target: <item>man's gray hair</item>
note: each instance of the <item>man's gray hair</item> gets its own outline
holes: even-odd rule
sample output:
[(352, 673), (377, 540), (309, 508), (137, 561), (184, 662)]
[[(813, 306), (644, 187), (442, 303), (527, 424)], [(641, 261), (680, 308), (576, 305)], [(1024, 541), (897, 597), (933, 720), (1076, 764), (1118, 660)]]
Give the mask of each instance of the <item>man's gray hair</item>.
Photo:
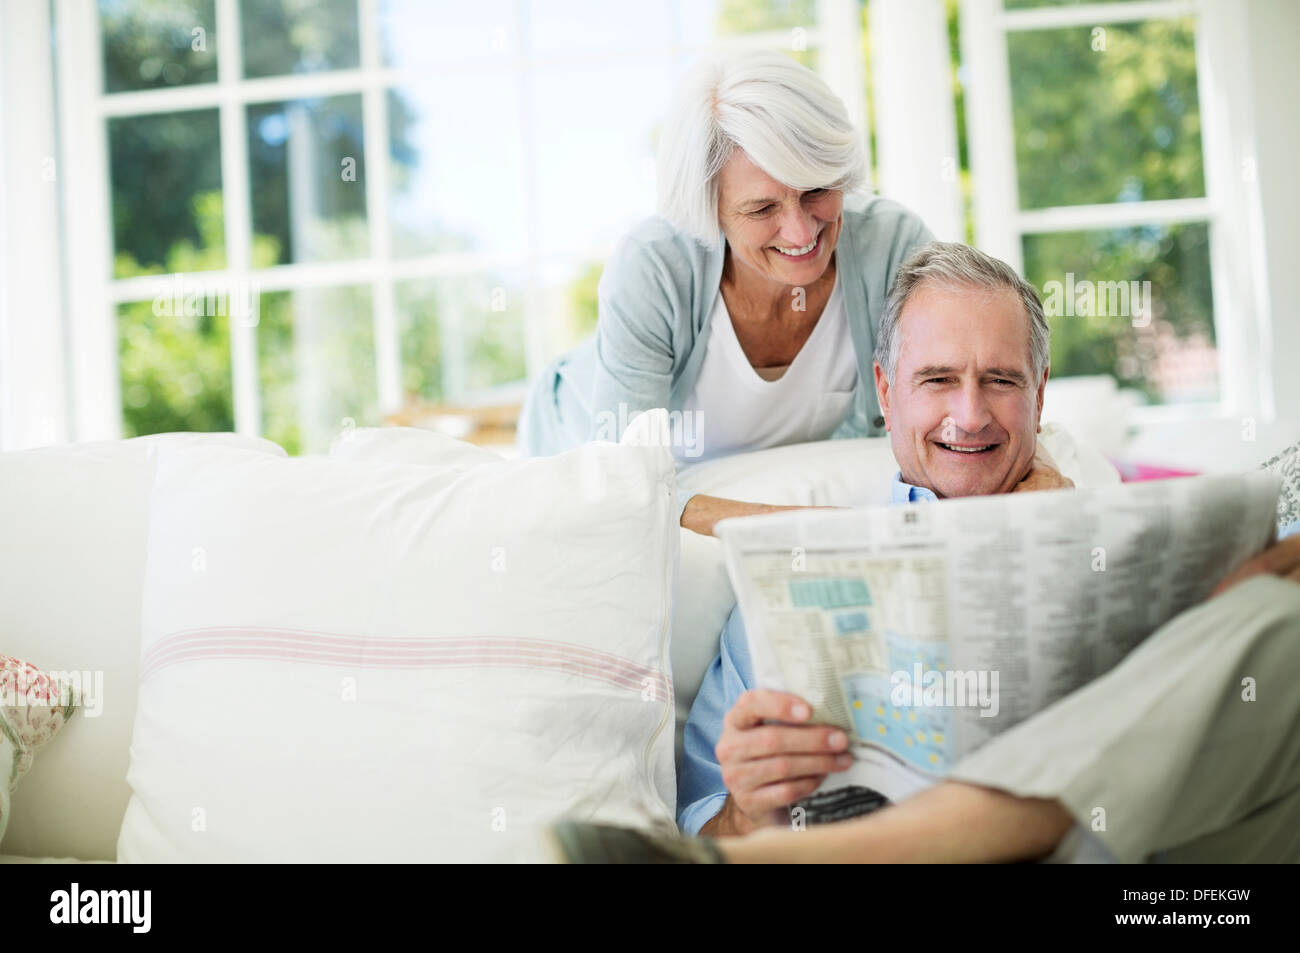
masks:
[(889, 290), (882, 316), (875, 351), (875, 360), (883, 367), (888, 383), (893, 386), (901, 344), (899, 319), (904, 307), (913, 294), (923, 287), (938, 286), (947, 289), (1009, 290), (1019, 297), (1029, 321), (1030, 357), (1035, 384), (1050, 362), (1050, 331), (1037, 290), (1004, 262), (966, 244), (935, 241), (922, 246), (901, 265)]
[(707, 247), (720, 247), (723, 238), (718, 219), (719, 173), (736, 148), (742, 149), (763, 172), (789, 188), (804, 191), (820, 188), (853, 192), (867, 181), (864, 136), (852, 126), (844, 103), (817, 74), (785, 54), (770, 50), (716, 51), (696, 63), (683, 79), (664, 124), (657, 153), (657, 185), (659, 212), (669, 222)]

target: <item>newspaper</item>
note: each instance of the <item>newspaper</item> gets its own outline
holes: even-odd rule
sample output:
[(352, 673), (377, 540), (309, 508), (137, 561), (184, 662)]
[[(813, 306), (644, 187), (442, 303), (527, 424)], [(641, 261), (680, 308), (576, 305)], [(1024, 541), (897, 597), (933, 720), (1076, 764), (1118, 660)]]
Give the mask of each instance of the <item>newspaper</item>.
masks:
[(1165, 622), (1205, 599), (1217, 583), (1273, 539), (1280, 480), (1274, 473), (1257, 472), (1245, 475), (1184, 478), (1083, 490), (1036, 492), (854, 510), (801, 510), (723, 521), (717, 528), (750, 643), (756, 687), (796, 693), (813, 707), (813, 720), (846, 729), (855, 763), (849, 770), (831, 774), (817, 794), (861, 786), (896, 801), (939, 780), (966, 753), (1110, 669)]

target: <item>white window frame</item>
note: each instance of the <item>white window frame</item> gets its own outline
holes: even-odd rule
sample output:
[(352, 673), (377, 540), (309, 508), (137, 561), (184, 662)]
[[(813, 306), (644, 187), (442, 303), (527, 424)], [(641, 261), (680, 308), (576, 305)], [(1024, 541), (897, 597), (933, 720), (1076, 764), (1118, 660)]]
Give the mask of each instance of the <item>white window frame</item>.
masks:
[[(1002, 0), (960, 0), (962, 59), (969, 78), (965, 93), (977, 245), (1022, 271), (1022, 236), (1029, 233), (1195, 222), (1208, 222), (1216, 344), (1219, 357), (1219, 401), (1134, 408), (1132, 421), (1140, 425), (1214, 418), (1276, 418), (1270, 363), (1262, 359), (1270, 321), (1266, 282), (1259, 278), (1264, 261), (1258, 177), (1244, 174), (1255, 154), (1252, 97), (1242, 66), (1249, 54), (1245, 28), (1247, 10), (1244, 0), (1152, 0), (1004, 10)], [(1195, 16), (1197, 76), (1206, 195), (1200, 198), (1020, 210), (1018, 201), (1007, 39), (1008, 31), (1109, 24)]]
[[(103, 93), (99, 18), (96, 0), (53, 0), (58, 37), (57, 73), (61, 167), (68, 172), (63, 181), (67, 307), (70, 318), (73, 440), (116, 439), (122, 436), (116, 309), (120, 303), (152, 299), (171, 275), (113, 279), (107, 121), (110, 117), (218, 108), (220, 122), (227, 268), (200, 275), (205, 287), (240, 286), (251, 279), (262, 293), (363, 283), (372, 289), (379, 412), (382, 416), (401, 407), (400, 348), (393, 288), (395, 281), (505, 267), (524, 270), (528, 297), (524, 305), (526, 373), (530, 380), (551, 356), (545, 338), (542, 239), (534, 189), (525, 188), (527, 253), (524, 257), (443, 254), (391, 259), (387, 208), (388, 168), (387, 89), (428, 75), (381, 67), (376, 0), (358, 0), (360, 65), (358, 69), (244, 80), (240, 44), (218, 41), (218, 81), (168, 89)], [(245, 108), (249, 103), (357, 93), (362, 94), (369, 256), (345, 261), (288, 264), (251, 270), (251, 217)], [(817, 21), (800, 37), (819, 53), (819, 70), (867, 132), (857, 0), (817, 0)], [(232, 382), (236, 431), (250, 436), (262, 433), (255, 328), (230, 321)], [(684, 46), (678, 34), (670, 47), (649, 52), (513, 57), (510, 66), (522, 85), (533, 68), (644, 59), (665, 64), (666, 74), (675, 73), (698, 49)], [(789, 47), (789, 30), (716, 39), (721, 47)], [(217, 38), (240, 36), (238, 0), (215, 0)], [(521, 97), (522, 166), (531, 184), (535, 173), (535, 131)], [(454, 395), (458, 399), (520, 399), (523, 386), (514, 383), (487, 393)], [(448, 72), (483, 66), (447, 67)], [(591, 249), (603, 257), (608, 247)]]
[(57, 160), (49, 7), (46, 3), (0, 3), (0, 167), (0, 451), (59, 443), (68, 439), (68, 376), (60, 253), (59, 190), (63, 169)]

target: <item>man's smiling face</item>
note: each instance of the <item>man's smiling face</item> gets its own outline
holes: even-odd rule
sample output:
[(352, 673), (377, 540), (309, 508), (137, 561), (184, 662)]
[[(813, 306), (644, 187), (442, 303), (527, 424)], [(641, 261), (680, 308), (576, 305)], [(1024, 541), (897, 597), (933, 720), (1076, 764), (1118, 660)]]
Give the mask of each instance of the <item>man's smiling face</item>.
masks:
[(950, 288), (927, 284), (910, 295), (898, 319), (899, 353), (892, 385), (879, 364), (875, 366), (876, 385), (895, 457), (905, 482), (930, 489), (942, 498), (1010, 492), (1029, 472), (1034, 455), (1048, 369), (1035, 378), (1030, 353), (1029, 319), (1019, 297), (1009, 289)]

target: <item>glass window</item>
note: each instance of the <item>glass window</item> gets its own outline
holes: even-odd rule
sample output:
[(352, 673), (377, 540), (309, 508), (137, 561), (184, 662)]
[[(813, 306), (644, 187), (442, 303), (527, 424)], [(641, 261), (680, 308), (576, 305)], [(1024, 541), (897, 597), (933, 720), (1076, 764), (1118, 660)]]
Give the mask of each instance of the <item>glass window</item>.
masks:
[(365, 256), (369, 247), (366, 219), (361, 95), (347, 95), (328, 98), (248, 106), (248, 134), (253, 226), (256, 232), (275, 240), (276, 263), (323, 261)]
[(1152, 226), (1096, 231), (1082, 231), (1024, 236), (1024, 274), (1040, 291), (1052, 330), (1052, 377), (1111, 373), (1122, 386), (1139, 390), (1151, 404), (1216, 400), (1219, 395), (1213, 311), (1208, 225), (1201, 223), (1170, 227)]
[(491, 73), (441, 78), (417, 87), (401, 87), (389, 93), (390, 176), (389, 214), (394, 255), (404, 256), (444, 252), (471, 252), (523, 257), (527, 253), (525, 181), (520, 132), (520, 110), (516, 79), (509, 74)]
[(257, 338), (264, 436), (282, 445), (290, 453), (325, 453), (348, 417), (358, 426), (377, 426), (380, 422), (377, 403), (374, 336), (370, 289), (362, 286), (305, 289), (261, 294)]
[[(230, 269), (221, 279), (262, 288), (252, 349), (224, 315), (157, 335), (148, 348), (136, 348), (158, 319), (133, 305), (119, 307), (123, 406), (133, 428), (232, 425), (231, 378), (257, 380), (261, 413), (240, 406), (239, 421), (258, 419), (263, 433), (295, 453), (322, 452), (346, 419), (374, 424), (397, 403), (520, 400), (531, 366), (592, 333), (597, 315), (596, 288), (606, 253), (623, 234), (656, 210), (654, 152), (660, 123), (682, 65), (715, 37), (766, 34), (764, 42), (814, 66), (818, 0), (664, 0), (636, 5), (587, 0), (240, 0), (97, 0), (104, 52), (103, 91), (154, 90), (139, 116), (118, 104), (107, 121), (116, 279)], [(166, 110), (169, 88), (217, 82), (216, 10), (225, 2), (238, 7), (239, 75), (220, 77), (222, 90), (176, 89), (177, 108)], [(220, 113), (228, 97), (242, 113), (245, 149), (238, 161), (222, 150)], [(368, 204), (365, 130), (383, 129), (388, 141), (370, 144), (386, 183), (380, 208)], [(290, 78), (293, 91), (266, 102), (267, 78)], [(242, 222), (242, 204), (222, 190), (233, 183), (246, 190), (250, 223)], [(226, 246), (251, 249), (251, 260), (227, 262)], [(322, 279), (322, 262), (347, 273)], [(221, 415), (204, 402), (224, 394)], [(220, 384), (210, 362), (220, 355)]]
[(615, 241), (628, 227), (655, 211), (654, 124), (667, 108), (672, 79), (666, 63), (659, 69), (617, 64), (578, 68), (538, 70), (529, 89), (536, 144), (535, 196), (542, 235), (542, 253), (547, 256), (576, 253)]
[(110, 93), (216, 82), (217, 76), (214, 0), (99, 0), (104, 78), (104, 91)]
[[(1004, 0), (1004, 7), (1009, 10), (1021, 9), (1076, 6), (1084, 4), (1095, 5), (1098, 0)], [(1105, 2), (1116, 3), (1133, 2), (1133, 0), (1105, 0)]]
[(248, 78), (355, 68), (359, 66), (358, 17), (356, 0), (240, 0), (240, 11), (244, 73)]
[(1008, 40), (1020, 206), (1025, 209), (1078, 204), (1128, 202), (1192, 197), (1205, 195), (1196, 71), (1194, 21), (1182, 20), (1010, 32)]
[(234, 411), (231, 376), (228, 309), (225, 297), (200, 295), (177, 300), (162, 294), (157, 300), (125, 303), (117, 308), (118, 340), (123, 431), (125, 437), (177, 431), (233, 431)]
[(532, 5), (530, 18), (531, 52), (540, 56), (589, 52), (605, 55), (648, 49), (664, 50), (671, 44), (670, 5), (661, 3), (618, 4), (603, 0), (551, 0), (545, 3)]
[(768, 32), (783, 34), (775, 47), (811, 69), (818, 69), (818, 56), (809, 34), (817, 26), (817, 0), (719, 0), (713, 27), (719, 37)]
[(435, 402), (454, 402), (501, 385), (521, 381), (526, 375), (524, 312), (526, 287), (523, 275), (517, 272), (422, 279), (399, 283), (396, 290), (402, 347), (402, 371), (404, 392)]
[(114, 252), (113, 276), (122, 278), (149, 273), (218, 269), (225, 266), (225, 259), (219, 119), (215, 108), (177, 113), (112, 118), (108, 123)]

